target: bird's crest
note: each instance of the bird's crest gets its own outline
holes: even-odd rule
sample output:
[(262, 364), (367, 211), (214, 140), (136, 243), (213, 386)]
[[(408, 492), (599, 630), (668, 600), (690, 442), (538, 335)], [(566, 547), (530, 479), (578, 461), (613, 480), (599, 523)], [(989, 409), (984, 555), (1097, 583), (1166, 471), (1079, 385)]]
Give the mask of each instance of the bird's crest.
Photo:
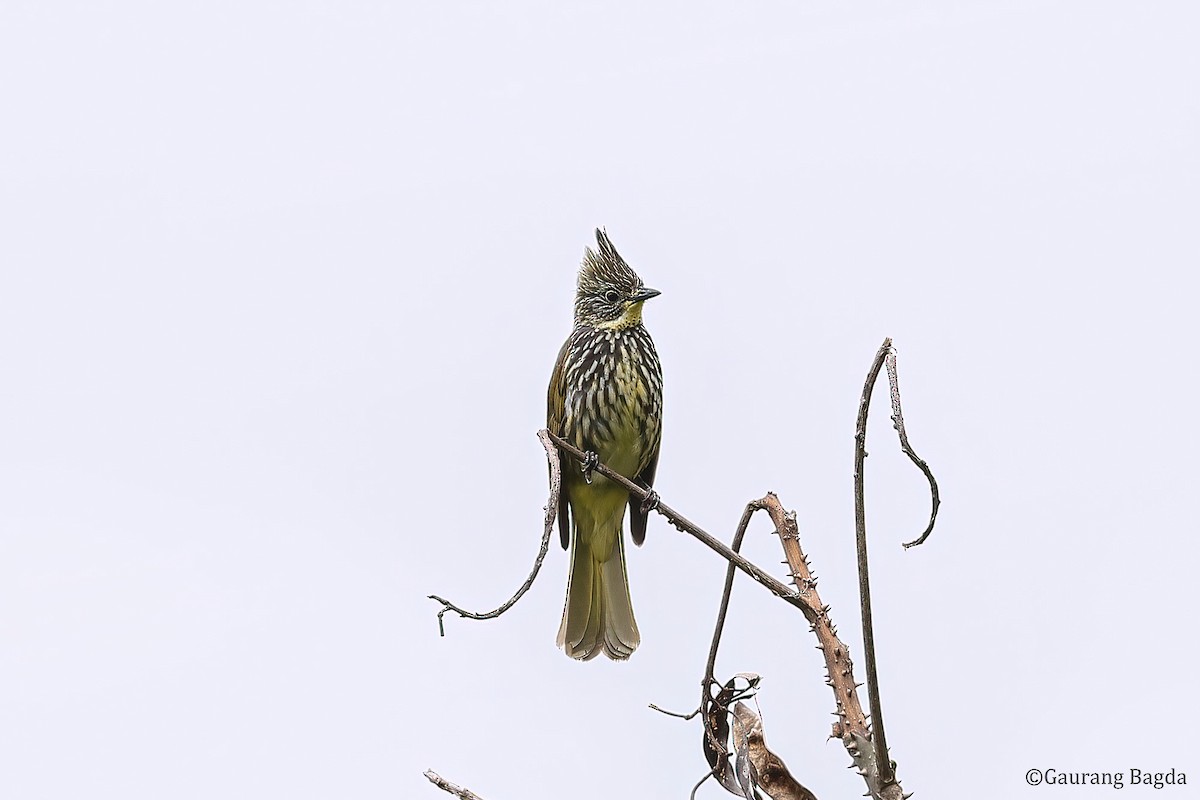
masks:
[(642, 280), (623, 259), (614, 247), (605, 230), (597, 228), (596, 235), (598, 249), (586, 248), (578, 275), (577, 290), (578, 295), (598, 294), (608, 287), (615, 288), (623, 293), (631, 293), (643, 287)]

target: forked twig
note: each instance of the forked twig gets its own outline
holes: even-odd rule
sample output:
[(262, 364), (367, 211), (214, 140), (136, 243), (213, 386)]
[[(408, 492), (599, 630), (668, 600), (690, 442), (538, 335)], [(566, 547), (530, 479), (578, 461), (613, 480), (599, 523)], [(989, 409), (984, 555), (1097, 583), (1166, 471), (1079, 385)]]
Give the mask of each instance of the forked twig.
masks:
[(908, 442), (900, 404), (895, 352), (890, 338), (885, 338), (869, 370), (860, 400), (855, 437), (854, 499), (855, 505), (856, 541), (860, 594), (861, 616), (869, 700), (871, 715), (874, 758), (883, 788), (895, 782), (894, 768), (888, 754), (878, 681), (870, 593), (868, 555), (866, 536), (864, 473), (868, 413), (872, 393), (880, 371), (886, 361), (889, 380), (893, 425), (899, 436), (902, 451), (920, 468), (929, 481), (932, 499), (932, 508), (928, 526), (918, 539), (904, 544), (905, 549), (923, 543), (933, 530), (940, 501), (937, 484), (927, 464), (915, 454)]

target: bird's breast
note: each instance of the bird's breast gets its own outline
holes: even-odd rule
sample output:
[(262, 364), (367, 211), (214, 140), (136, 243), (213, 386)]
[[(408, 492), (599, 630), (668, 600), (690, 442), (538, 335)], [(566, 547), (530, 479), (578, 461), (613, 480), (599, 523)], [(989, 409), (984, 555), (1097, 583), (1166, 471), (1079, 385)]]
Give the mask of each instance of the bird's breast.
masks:
[(632, 331), (595, 331), (576, 342), (570, 354), (566, 378), (566, 431), (579, 447), (596, 451), (602, 461), (622, 474), (632, 477), (643, 467), (659, 437), (661, 410), (661, 370), (649, 335), (640, 326)]

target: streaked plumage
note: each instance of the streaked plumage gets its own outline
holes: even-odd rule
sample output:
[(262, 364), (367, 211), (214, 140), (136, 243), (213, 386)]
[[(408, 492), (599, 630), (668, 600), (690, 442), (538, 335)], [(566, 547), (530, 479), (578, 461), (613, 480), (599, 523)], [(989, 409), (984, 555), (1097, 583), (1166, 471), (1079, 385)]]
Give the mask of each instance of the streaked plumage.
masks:
[[(651, 337), (642, 324), (642, 303), (659, 292), (645, 289), (640, 278), (618, 254), (604, 231), (596, 230), (598, 250), (587, 249), (578, 275), (574, 326), (557, 359), (548, 392), (548, 428), (583, 450), (595, 452), (604, 464), (649, 488), (654, 480), (661, 437), (662, 397), (662, 371)], [(572, 658), (589, 659), (602, 652), (611, 659), (626, 660), (640, 642), (628, 588), (622, 532), (625, 507), (629, 508), (632, 540), (639, 545), (644, 541), (647, 518), (638, 500), (614, 483), (595, 473), (589, 485), (580, 469), (565, 468), (558, 516), (562, 545), (571, 549), (571, 572), (558, 643)]]

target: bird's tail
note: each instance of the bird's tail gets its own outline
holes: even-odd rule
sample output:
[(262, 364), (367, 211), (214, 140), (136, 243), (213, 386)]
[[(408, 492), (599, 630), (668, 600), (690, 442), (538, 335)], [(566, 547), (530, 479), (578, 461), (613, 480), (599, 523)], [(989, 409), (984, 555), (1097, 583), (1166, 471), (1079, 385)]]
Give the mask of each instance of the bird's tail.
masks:
[(563, 616), (556, 642), (570, 657), (587, 661), (602, 652), (612, 660), (627, 660), (640, 643), (640, 636), (632, 609), (626, 572), (623, 538), (619, 529), (614, 543), (603, 562), (596, 557), (589, 537), (581, 536), (577, 529), (572, 546), (572, 564)]

